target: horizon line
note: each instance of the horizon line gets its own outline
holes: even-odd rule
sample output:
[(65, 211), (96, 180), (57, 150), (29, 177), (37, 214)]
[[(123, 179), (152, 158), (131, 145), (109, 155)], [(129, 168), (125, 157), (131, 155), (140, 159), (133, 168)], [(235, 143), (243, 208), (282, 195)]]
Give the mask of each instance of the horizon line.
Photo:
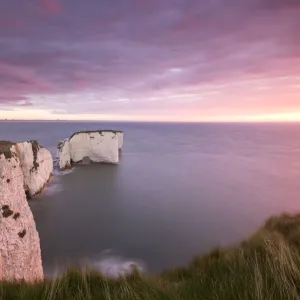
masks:
[(218, 120), (208, 121), (203, 120), (203, 121), (199, 120), (195, 121), (193, 120), (189, 121), (179, 120), (178, 121), (172, 120), (144, 120), (146, 121), (138, 120), (94, 120), (88, 119), (84, 120), (72, 119), (56, 119), (58, 120), (50, 119), (1, 119), (0, 117), (0, 122), (36, 122), (108, 122), (131, 123), (201, 123), (205, 124), (220, 123), (247, 123), (252, 124), (250, 123), (257, 124), (276, 124), (281, 123), (279, 124), (286, 123), (300, 123), (300, 120)]

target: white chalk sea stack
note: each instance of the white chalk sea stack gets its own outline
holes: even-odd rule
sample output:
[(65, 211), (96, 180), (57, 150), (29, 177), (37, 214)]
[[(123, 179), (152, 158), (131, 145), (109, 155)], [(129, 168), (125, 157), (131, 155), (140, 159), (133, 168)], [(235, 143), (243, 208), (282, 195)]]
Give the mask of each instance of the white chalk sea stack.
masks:
[(123, 146), (123, 131), (107, 130), (98, 130), (96, 131), (83, 131), (74, 133), (71, 137), (59, 142), (58, 145), (58, 150), (59, 166), (61, 170), (64, 170), (70, 168), (72, 163), (77, 163), (82, 161), (86, 156), (93, 162), (98, 162), (115, 164), (119, 164), (119, 150), (121, 150)]
[(43, 272), (40, 245), (40, 241), (33, 216), (26, 198), (25, 189), (32, 196), (41, 190), (51, 175), (53, 164), (51, 154), (47, 150), (39, 146), (36, 141), (20, 143), (14, 143), (6, 141), (0, 141), (0, 280), (17, 280), (34, 281), (43, 279)]

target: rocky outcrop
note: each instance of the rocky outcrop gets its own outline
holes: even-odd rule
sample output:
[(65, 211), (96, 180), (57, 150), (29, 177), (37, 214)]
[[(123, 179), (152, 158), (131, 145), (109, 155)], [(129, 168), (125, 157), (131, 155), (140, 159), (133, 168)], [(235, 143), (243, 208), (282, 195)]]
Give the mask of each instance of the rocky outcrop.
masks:
[(39, 193), (44, 187), (53, 173), (53, 161), (51, 153), (46, 149), (40, 146), (37, 141), (30, 141), (28, 142), (17, 143), (17, 147), (19, 159), (20, 159), (24, 178), (24, 186), (27, 196), (31, 197)]
[[(33, 216), (28, 204), (25, 193), (24, 186), (32, 186), (32, 191), (39, 185), (32, 184), (38, 179), (29, 179), (29, 175), (24, 173), (25, 168), (24, 164), (32, 162), (28, 157), (25, 161), (23, 153), (24, 149), (20, 148), (20, 144), (4, 141), (0, 141), (0, 279), (5, 280), (18, 280), (33, 281), (43, 279), (43, 274), (39, 236), (36, 227)], [(43, 166), (37, 166), (39, 154), (39, 148), (35, 159), (34, 157), (32, 164), (36, 166), (36, 171)], [(27, 148), (27, 143), (23, 146), (30, 152)], [(27, 175), (28, 183), (24, 180)], [(37, 176), (36, 174), (31, 177)]]
[(58, 147), (59, 168), (63, 170), (71, 167), (72, 162), (76, 163), (82, 161), (84, 157), (88, 157), (92, 162), (99, 162), (117, 164), (119, 161), (119, 151), (123, 145), (123, 131), (105, 130), (100, 130), (96, 131), (83, 131), (74, 133), (70, 138), (64, 140), (59, 142)]
[(71, 158), (70, 147), (69, 138), (66, 139), (61, 141), (59, 141), (57, 148), (57, 155), (59, 159), (59, 168), (63, 170), (70, 169), (71, 167)]
[(124, 135), (123, 131), (116, 131), (116, 133), (118, 137), (118, 144), (119, 150), (122, 150), (123, 146), (123, 141)]

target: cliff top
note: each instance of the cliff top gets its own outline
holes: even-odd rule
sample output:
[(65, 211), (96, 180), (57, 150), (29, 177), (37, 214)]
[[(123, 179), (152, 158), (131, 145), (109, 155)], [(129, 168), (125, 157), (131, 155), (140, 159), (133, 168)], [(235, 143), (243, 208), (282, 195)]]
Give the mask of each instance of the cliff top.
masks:
[[(11, 146), (19, 144), (17, 143), (19, 142), (14, 142), (3, 140), (1, 141), (0, 139), (0, 155), (3, 154), (4, 154), (5, 158), (10, 158), (13, 156), (14, 156), (11, 151)], [(27, 142), (32, 144), (32, 148), (36, 161), (36, 158), (37, 152), (39, 148), (43, 148), (43, 147), (39, 145), (39, 143), (35, 140), (30, 140), (32, 141), (27, 141)], [(20, 143), (22, 143), (21, 141)]]
[(11, 151), (11, 147), (16, 144), (10, 141), (6, 141), (2, 140), (4, 141), (0, 141), (0, 155), (3, 154), (4, 154), (5, 158), (12, 158), (13, 154)]
[(69, 140), (71, 140), (75, 135), (83, 133), (99, 133), (101, 136), (103, 132), (112, 132), (116, 134), (117, 133), (123, 133), (123, 131), (117, 130), (113, 130), (105, 129), (103, 130), (95, 130), (79, 131), (74, 133), (70, 136)]

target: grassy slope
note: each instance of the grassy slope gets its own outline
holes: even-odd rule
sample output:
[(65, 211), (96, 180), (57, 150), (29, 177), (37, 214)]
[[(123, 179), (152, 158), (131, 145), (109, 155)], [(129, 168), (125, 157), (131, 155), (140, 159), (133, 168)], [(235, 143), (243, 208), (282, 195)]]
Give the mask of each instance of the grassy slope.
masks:
[(95, 271), (87, 271), (87, 272), (72, 270), (53, 281), (46, 281), (34, 284), (0, 282), (0, 299), (11, 300), (22, 299), (27, 300), (50, 299), (71, 300), (82, 299), (108, 299), (112, 300), (133, 299), (162, 299), (233, 300), (251, 299), (272, 300), (282, 299), (283, 300), (300, 299), (300, 215), (286, 215), (270, 218), (261, 229), (246, 241), (235, 247), (224, 249), (216, 249), (208, 254), (197, 258), (187, 267), (168, 271), (156, 276), (149, 276), (136, 273), (128, 277), (115, 280), (105, 278)]

